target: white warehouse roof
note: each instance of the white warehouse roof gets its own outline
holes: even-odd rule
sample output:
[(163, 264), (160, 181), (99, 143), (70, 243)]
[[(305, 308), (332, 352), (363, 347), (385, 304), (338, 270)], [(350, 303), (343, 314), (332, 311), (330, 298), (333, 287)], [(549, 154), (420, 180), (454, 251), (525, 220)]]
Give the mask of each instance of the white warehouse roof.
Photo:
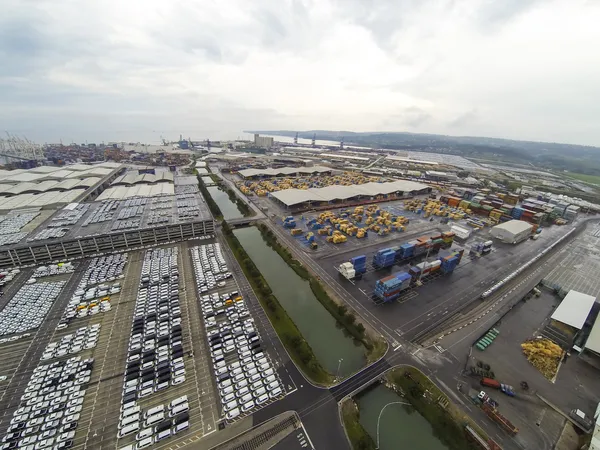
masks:
[(510, 221), (497, 225), (492, 228), (504, 230), (516, 235), (522, 232), (530, 230), (533, 228), (531, 224), (527, 222), (519, 220), (510, 220)]
[(319, 166), (315, 166), (313, 167), (286, 167), (274, 169), (273, 168), (261, 169), (245, 169), (238, 172), (241, 176), (245, 177), (260, 176), (276, 176), (280, 175), (301, 174), (308, 174), (325, 172), (332, 171), (332, 169), (327, 167)]
[(174, 195), (174, 184), (170, 183), (162, 183), (160, 184), (139, 184), (128, 186), (114, 186), (107, 189), (98, 196), (97, 201), (108, 199), (125, 199), (133, 197), (150, 197), (162, 195)]
[(360, 185), (341, 186), (339, 185), (329, 186), (322, 188), (310, 188), (305, 190), (299, 189), (290, 189), (273, 192), (269, 194), (288, 206), (310, 201), (330, 201), (338, 199), (341, 200), (362, 195), (371, 197), (384, 194), (388, 194), (399, 191), (405, 192), (418, 191), (429, 188), (427, 185), (405, 180), (396, 180), (398, 181), (383, 183), (367, 183)]
[(585, 348), (589, 349), (595, 352), (600, 354), (600, 317), (598, 317), (595, 322), (585, 344)]
[(578, 329), (582, 328), (595, 302), (595, 297), (572, 290), (571, 290), (552, 314), (551, 319), (564, 323)]

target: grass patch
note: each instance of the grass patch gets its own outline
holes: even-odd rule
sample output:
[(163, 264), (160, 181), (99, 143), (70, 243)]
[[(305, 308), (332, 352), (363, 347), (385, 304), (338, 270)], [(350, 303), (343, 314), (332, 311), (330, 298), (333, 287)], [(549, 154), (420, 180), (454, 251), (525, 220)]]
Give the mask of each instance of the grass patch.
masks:
[(198, 186), (201, 193), (206, 201), (209, 208), (215, 220), (220, 221), (224, 218), (220, 209), (208, 191), (201, 176), (198, 173), (196, 169), (195, 171), (198, 181)]
[(487, 435), (469, 417), (465, 415), (444, 395), (442, 391), (421, 372), (413, 367), (401, 367), (386, 373), (387, 380), (394, 385), (396, 392), (402, 392), (404, 396), (415, 408), (433, 427), (435, 436), (453, 450), (478, 450), (481, 448), (467, 438), (464, 426), (468, 424), (478, 432), (483, 439), (488, 439)]
[(223, 221), (223, 231), (228, 243), (271, 322), (275, 330), (288, 351), (289, 355), (308, 378), (317, 384), (328, 385), (332, 383), (334, 378), (319, 362), (310, 346), (303, 337), (299, 329), (273, 294), (270, 287), (227, 224)]
[(568, 177), (576, 179), (582, 181), (600, 186), (600, 176), (595, 175), (591, 175), (578, 173), (569, 172), (564, 174), (568, 176)]
[(385, 341), (378, 339), (373, 339), (365, 333), (365, 328), (363, 324), (357, 321), (356, 314), (345, 305), (336, 303), (328, 294), (321, 283), (298, 261), (294, 259), (290, 251), (280, 243), (267, 225), (260, 223), (257, 226), (265, 242), (278, 253), (295, 272), (303, 279), (309, 282), (312, 292), (319, 301), (345, 330), (355, 339), (361, 342), (365, 347), (368, 361), (371, 362), (376, 360), (384, 354), (387, 347)]
[(360, 422), (360, 413), (358, 407), (352, 398), (348, 398), (343, 401), (341, 405), (343, 424), (349, 439), (352, 445), (353, 450), (376, 450), (376, 445), (372, 438), (364, 428)]

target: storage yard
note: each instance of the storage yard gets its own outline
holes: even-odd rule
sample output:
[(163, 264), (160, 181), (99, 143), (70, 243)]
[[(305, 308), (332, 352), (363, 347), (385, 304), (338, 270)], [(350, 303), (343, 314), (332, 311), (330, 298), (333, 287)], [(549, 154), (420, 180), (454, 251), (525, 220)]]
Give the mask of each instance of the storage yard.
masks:
[[(121, 448), (130, 443), (143, 443), (152, 438), (153, 448), (167, 448), (214, 433), (226, 416), (231, 421), (241, 420), (256, 408), (270, 404), (286, 394), (296, 383), (281, 369), (286, 362), (271, 344), (273, 332), (257, 314), (255, 300), (245, 284), (237, 284), (238, 268), (231, 264), (227, 253), (219, 258), (228, 277), (203, 286), (194, 272), (196, 241), (188, 243), (119, 255), (112, 255), (39, 269), (25, 269), (12, 275), (20, 288), (1, 312), (17, 319), (16, 327), (8, 318), (2, 322), (12, 338), (0, 341), (0, 352), (4, 361), (0, 391), (3, 431), (11, 425), (5, 442), (24, 439), (33, 444), (42, 442), (72, 448)], [(250, 340), (247, 345), (256, 355), (256, 368), (239, 365), (249, 377), (264, 373), (265, 386), (269, 385), (266, 399), (259, 389), (256, 379), (252, 379), (251, 397), (239, 396), (239, 410), (233, 411), (230, 397), (226, 406), (219, 401), (217, 383), (225, 390), (223, 372), (213, 373), (206, 326), (202, 321), (200, 303), (202, 292), (225, 299), (225, 293), (236, 292), (235, 306), (246, 305), (244, 309), (234, 308), (241, 320), (248, 320), (254, 328), (244, 328)], [(30, 309), (31, 300), (41, 295), (49, 307)], [(227, 360), (236, 383), (242, 382), (233, 360)], [(12, 438), (21, 434), (20, 423), (33, 428), (24, 437)], [(201, 248), (214, 245), (213, 240), (203, 239)], [(233, 325), (238, 318), (228, 314), (226, 319)], [(246, 357), (244, 348), (239, 347), (241, 361)], [(277, 380), (281, 384), (278, 393), (272, 383)], [(34, 273), (44, 281), (31, 282)], [(211, 267), (215, 275), (220, 273), (219, 267)], [(222, 334), (227, 331), (223, 321), (220, 327)], [(44, 421), (44, 412), (53, 419)], [(237, 337), (234, 346), (242, 344)], [(53, 289), (61, 293), (57, 299)], [(230, 300), (222, 300), (227, 308)]]
[[(175, 448), (203, 439), (207, 449), (294, 405), (304, 421), (319, 419), (313, 412), (357, 387), (352, 381), (329, 390), (310, 388), (295, 368), (219, 230), (198, 188), (197, 178), (177, 169), (128, 167), (114, 164), (38, 168), (0, 175), (0, 196), (14, 209), (0, 214), (0, 317), (0, 355), (5, 363), (0, 378), (1, 429), (6, 444), (64, 448)], [(255, 205), (279, 241), (332, 293), (336, 293), (367, 325), (389, 342), (390, 348), (378, 365), (413, 362), (431, 369), (429, 376), (454, 394), (485, 429), (506, 448), (546, 449), (557, 440), (564, 420), (558, 409), (587, 431), (591, 422), (575, 410), (591, 415), (600, 396), (596, 381), (600, 363), (600, 325), (595, 272), (600, 266), (597, 250), (600, 228), (593, 222), (582, 232), (581, 208), (550, 198), (526, 198), (485, 189), (455, 189), (432, 183), (317, 167), (244, 168), (225, 177)], [(437, 161), (423, 160), (421, 165), (439, 169)], [(388, 162), (402, 164), (402, 156)]]

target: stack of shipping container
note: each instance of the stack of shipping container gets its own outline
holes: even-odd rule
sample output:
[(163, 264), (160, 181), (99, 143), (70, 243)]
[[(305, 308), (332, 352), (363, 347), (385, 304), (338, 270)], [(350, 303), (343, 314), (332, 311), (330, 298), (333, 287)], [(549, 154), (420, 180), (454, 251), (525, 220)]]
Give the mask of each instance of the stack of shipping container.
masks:
[(375, 296), (384, 302), (392, 301), (398, 298), (404, 290), (405, 290), (439, 271), (445, 274), (449, 274), (453, 272), (461, 261), (465, 249), (458, 249), (453, 251), (442, 251), (438, 257), (433, 261), (428, 261), (422, 262), (410, 268), (408, 273), (404, 272), (400, 272), (377, 281), (375, 287)]
[(356, 274), (364, 274), (366, 271), (366, 257), (365, 255), (362, 255), (351, 258), (351, 262), (353, 265)]
[(377, 297), (385, 302), (396, 300), (400, 296), (401, 292), (410, 287), (412, 278), (407, 272), (400, 272), (382, 279), (376, 282), (375, 293), (376, 297)]

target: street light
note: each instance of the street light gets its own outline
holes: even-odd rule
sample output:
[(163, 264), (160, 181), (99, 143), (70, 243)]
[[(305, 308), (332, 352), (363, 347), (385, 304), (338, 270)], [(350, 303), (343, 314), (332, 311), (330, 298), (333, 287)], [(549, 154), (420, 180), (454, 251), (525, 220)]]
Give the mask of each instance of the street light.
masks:
[(340, 358), (338, 362), (338, 365), (336, 373), (336, 382), (339, 378), (339, 373), (341, 364), (343, 360), (343, 358)]
[(394, 405), (394, 404), (409, 405), (410, 407), (410, 403), (402, 402), (392, 402), (385, 405), (384, 405), (379, 414), (377, 422), (377, 441), (376, 450), (380, 449), (379, 448), (380, 441), (379, 436), (379, 428), (380, 420), (384, 410), (385, 410), (387, 406)]

